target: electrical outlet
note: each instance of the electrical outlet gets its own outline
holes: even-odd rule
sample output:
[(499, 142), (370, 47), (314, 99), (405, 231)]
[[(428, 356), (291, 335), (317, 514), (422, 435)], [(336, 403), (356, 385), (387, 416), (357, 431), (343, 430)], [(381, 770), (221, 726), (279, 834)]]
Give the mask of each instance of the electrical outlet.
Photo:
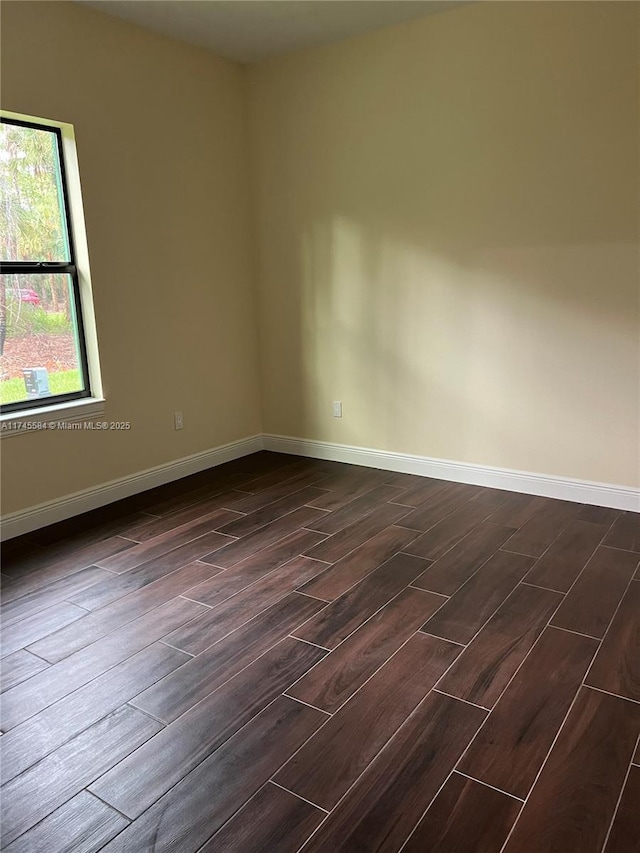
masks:
[(183, 412), (174, 412), (174, 422), (175, 430), (179, 430), (183, 429)]
[(342, 413), (342, 401), (333, 401), (333, 418), (342, 418), (343, 414)]

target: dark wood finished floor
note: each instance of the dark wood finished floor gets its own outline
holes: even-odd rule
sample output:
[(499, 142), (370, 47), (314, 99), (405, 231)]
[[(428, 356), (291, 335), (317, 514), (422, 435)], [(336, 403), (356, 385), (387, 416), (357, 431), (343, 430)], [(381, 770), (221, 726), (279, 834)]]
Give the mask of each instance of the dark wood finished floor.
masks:
[(640, 844), (640, 515), (460, 484), (263, 452), (5, 543), (2, 570), (2, 849), (10, 853), (318, 853), (639, 853)]

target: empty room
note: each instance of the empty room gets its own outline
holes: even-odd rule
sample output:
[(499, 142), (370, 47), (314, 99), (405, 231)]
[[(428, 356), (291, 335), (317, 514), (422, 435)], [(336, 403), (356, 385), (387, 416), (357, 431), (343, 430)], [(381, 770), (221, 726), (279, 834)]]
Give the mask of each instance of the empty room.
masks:
[(3, 0), (0, 7), (0, 373), (1, 552), (0, 849), (17, 853), (640, 853), (640, 2), (631, 0)]

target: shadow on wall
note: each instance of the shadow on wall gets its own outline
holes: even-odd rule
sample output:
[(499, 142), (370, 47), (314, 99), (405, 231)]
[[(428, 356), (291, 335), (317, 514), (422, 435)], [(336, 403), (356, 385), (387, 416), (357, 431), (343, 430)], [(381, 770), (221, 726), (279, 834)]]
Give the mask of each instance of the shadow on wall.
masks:
[[(469, 250), (455, 262), (425, 248), (421, 250), (370, 232), (340, 217), (330, 225), (310, 227), (300, 238), (301, 282), (297, 340), (290, 350), (300, 372), (293, 396), (298, 401), (297, 434), (352, 445), (419, 453), (450, 459), (453, 444), (458, 460), (477, 461), (490, 445), (506, 459), (553, 451), (567, 471), (578, 469), (589, 446), (627, 448), (632, 477), (639, 397), (624, 390), (633, 388), (638, 366), (637, 249), (631, 244)], [(332, 399), (344, 400), (345, 419), (334, 423), (329, 419)], [(612, 415), (598, 423), (593, 410), (612, 405)]]
[[(265, 431), (275, 433), (631, 486), (640, 483), (638, 178), (639, 118), (637, 11), (620, 4), (488, 4), (470, 6), (337, 46), (266, 64), (252, 76), (252, 103), (259, 187), (264, 409)], [(344, 401), (343, 420), (330, 417), (334, 398)]]

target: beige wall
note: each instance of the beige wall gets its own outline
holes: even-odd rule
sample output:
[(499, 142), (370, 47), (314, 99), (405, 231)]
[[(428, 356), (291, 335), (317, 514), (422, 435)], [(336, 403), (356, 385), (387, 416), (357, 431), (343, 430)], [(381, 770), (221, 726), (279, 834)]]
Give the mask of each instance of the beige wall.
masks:
[[(638, 170), (638, 3), (477, 3), (343, 43), (267, 62), (245, 69), (74, 3), (3, 2), (2, 11), (2, 105), (5, 109), (71, 122), (76, 128), (108, 420), (131, 420), (131, 433), (40, 433), (2, 440), (4, 513), (21, 509), (262, 431), (625, 485), (639, 484)], [(344, 401), (344, 419), (330, 417), (333, 399)], [(172, 429), (175, 410), (184, 411), (185, 430)], [(261, 374), (256, 369), (259, 337)]]
[[(246, 95), (243, 69), (206, 52), (163, 38), (74, 3), (3, 2), (2, 7), (2, 108), (68, 122), (75, 126), (88, 237), (102, 371), (107, 401), (106, 420), (132, 421), (130, 433), (44, 433), (15, 436), (1, 441), (4, 514), (260, 432), (260, 422), (246, 161)], [(173, 411), (184, 412), (185, 427), (180, 433), (173, 429)]]
[[(498, 3), (474, 4), (340, 44), (262, 63), (250, 70), (251, 133), (255, 171), (264, 429), (268, 432), (625, 485), (638, 485), (640, 440), (638, 388), (639, 7), (638, 3)], [(330, 417), (333, 399), (344, 401), (344, 419)]]

